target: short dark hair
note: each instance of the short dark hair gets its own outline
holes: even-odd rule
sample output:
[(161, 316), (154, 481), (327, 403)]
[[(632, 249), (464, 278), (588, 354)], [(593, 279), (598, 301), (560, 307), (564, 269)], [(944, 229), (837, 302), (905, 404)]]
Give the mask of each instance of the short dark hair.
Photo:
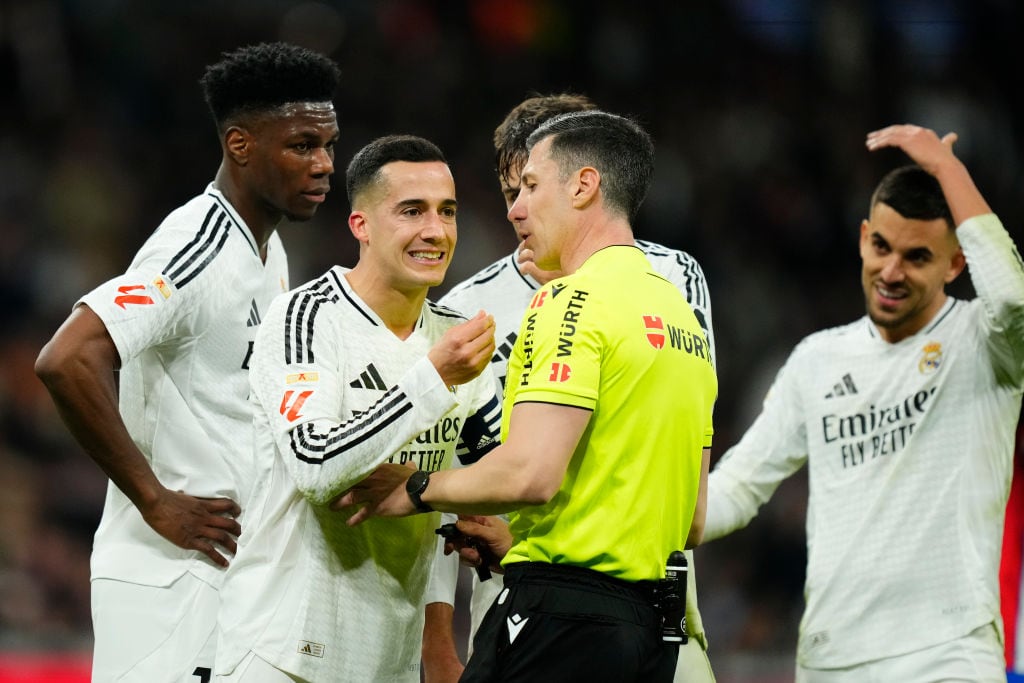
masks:
[(952, 230), (956, 228), (942, 188), (935, 177), (916, 164), (909, 164), (895, 169), (886, 174), (875, 189), (870, 202), (869, 210), (879, 203), (883, 203), (895, 210), (902, 216), (909, 219), (926, 220), (944, 219)]
[(240, 115), (267, 112), (287, 103), (302, 102), (332, 102), (340, 80), (340, 69), (334, 61), (315, 51), (285, 42), (252, 44), (222, 54), (222, 60), (207, 67), (200, 81), (208, 107), (219, 130)]
[(585, 166), (593, 166), (601, 175), (601, 188), (608, 208), (622, 212), (631, 224), (635, 219), (650, 187), (654, 168), (654, 146), (649, 134), (637, 123), (630, 119), (598, 110), (561, 114), (540, 125), (528, 138), (527, 145), (531, 148), (543, 139), (552, 136), (551, 153), (563, 176)]
[(531, 96), (513, 108), (495, 130), (493, 136), (496, 168), (499, 179), (504, 180), (508, 178), (513, 168), (521, 168), (525, 163), (529, 154), (527, 140), (532, 132), (541, 124), (557, 115), (579, 111), (597, 110), (597, 105), (584, 95), (569, 93)]
[(387, 164), (400, 161), (413, 162), (427, 162), (438, 161), (448, 164), (447, 160), (439, 147), (427, 139), (413, 135), (389, 135), (373, 140), (357, 152), (349, 162), (346, 172), (346, 189), (350, 206), (354, 206), (354, 202), (358, 195), (380, 180), (380, 171)]

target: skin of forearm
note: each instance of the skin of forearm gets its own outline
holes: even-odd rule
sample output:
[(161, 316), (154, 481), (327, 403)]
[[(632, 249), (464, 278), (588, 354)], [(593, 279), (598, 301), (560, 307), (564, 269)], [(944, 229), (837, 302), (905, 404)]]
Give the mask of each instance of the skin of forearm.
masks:
[(116, 355), (112, 355), (101, 341), (90, 341), (80, 346), (78, 352), (62, 354), (58, 351), (41, 357), (40, 376), (49, 390), (59, 413), (67, 428), (86, 452), (119, 489), (137, 506), (144, 506), (157, 496), (160, 485), (144, 456), (138, 449), (128, 432), (119, 413), (117, 391), (113, 370), (117, 362)]
[(422, 499), (436, 509), (445, 512), (486, 515), (502, 514), (525, 506), (544, 504), (557, 492), (557, 487), (552, 491), (540, 482), (536, 482), (527, 466), (516, 463), (516, 459), (504, 444), (470, 467), (454, 470), (445, 470), (433, 474)]
[(963, 163), (958, 158), (952, 157), (936, 169), (935, 176), (939, 182), (945, 196), (953, 218), (954, 224), (958, 226), (968, 219), (980, 215), (991, 213), (991, 208), (981, 194)]

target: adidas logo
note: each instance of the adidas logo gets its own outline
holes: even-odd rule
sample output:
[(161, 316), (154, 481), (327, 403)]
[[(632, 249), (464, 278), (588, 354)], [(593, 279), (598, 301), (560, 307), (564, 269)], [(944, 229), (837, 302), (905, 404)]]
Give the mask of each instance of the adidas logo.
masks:
[(249, 315), (247, 322), (247, 327), (255, 327), (260, 326), (261, 320), (255, 300), (253, 299), (250, 306)]
[(858, 393), (851, 375), (848, 373), (843, 375), (840, 382), (836, 383), (833, 388), (825, 397), (826, 399), (849, 395), (853, 395)]
[(322, 658), (324, 655), (325, 645), (308, 641), (299, 641), (297, 651), (300, 654)]
[(387, 386), (377, 370), (371, 362), (362, 372), (357, 379), (350, 382), (349, 386), (356, 388), (385, 391)]

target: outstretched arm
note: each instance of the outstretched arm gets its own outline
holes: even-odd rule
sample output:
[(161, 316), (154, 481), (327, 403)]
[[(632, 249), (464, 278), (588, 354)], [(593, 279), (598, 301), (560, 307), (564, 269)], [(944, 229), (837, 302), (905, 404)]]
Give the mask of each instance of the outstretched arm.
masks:
[[(434, 473), (421, 499), (439, 511), (484, 514), (497, 514), (527, 506), (547, 503), (558, 491), (573, 453), (589, 422), (591, 411), (564, 405), (525, 402), (514, 405), (508, 436), (503, 443), (477, 462), (467, 467)], [(338, 506), (366, 504), (347, 521), (354, 526), (371, 516), (405, 516), (417, 512), (401, 484), (410, 476), (398, 467), (381, 467), (356, 485), (337, 501)]]
[(130, 436), (119, 412), (115, 370), (121, 365), (118, 351), (101, 319), (86, 305), (78, 306), (41, 351), (35, 365), (36, 372), (48, 389), (63, 420), (74, 437), (111, 480), (136, 506), (147, 523), (159, 534), (179, 547), (200, 551), (220, 566), (227, 566), (228, 560), (218, 551), (217, 545), (234, 554), (240, 526), (233, 518), (241, 512), (237, 503), (227, 498), (205, 499), (166, 489), (158, 480), (145, 457)]

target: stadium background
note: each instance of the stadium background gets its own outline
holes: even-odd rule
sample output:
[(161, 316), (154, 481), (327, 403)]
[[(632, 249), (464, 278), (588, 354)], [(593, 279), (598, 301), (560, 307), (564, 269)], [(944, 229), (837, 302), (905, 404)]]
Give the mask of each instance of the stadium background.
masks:
[[(313, 223), (282, 227), (296, 285), (335, 263), (351, 265), (356, 257), (340, 173), (350, 155), (372, 137), (396, 131), (425, 135), (445, 148), (456, 176), (460, 205), (460, 247), (444, 289), (514, 248), (493, 170), (490, 135), (506, 111), (528, 94), (569, 90), (586, 93), (608, 110), (635, 116), (652, 131), (658, 151), (656, 182), (637, 227), (638, 236), (690, 251), (705, 268), (711, 291), (721, 389), (716, 412), (716, 460), (750, 423), (773, 373), (799, 338), (816, 329), (847, 321), (862, 314), (856, 234), (874, 184), (884, 171), (906, 160), (897, 152), (866, 153), (865, 132), (890, 123), (912, 122), (962, 134), (956, 149), (1019, 244), (1023, 244), (1022, 98), (1015, 58), (1024, 34), (1024, 12), (1014, 0), (804, 0), (636, 3), (521, 0), (284, 2), (271, 0), (222, 0), (132, 3), (125, 0), (4, 0), (0, 16), (0, 483), (0, 680), (84, 680), (89, 650), (88, 555), (106, 480), (70, 439), (31, 368), (35, 355), (80, 294), (124, 269), (133, 253), (166, 214), (211, 181), (221, 155), (197, 82), (205, 64), (243, 43), (285, 39), (323, 50), (343, 66), (343, 85), (337, 101), (341, 131), (335, 189)], [(751, 527), (696, 551), (701, 607), (712, 645), (711, 658), (721, 683), (772, 683), (791, 679), (803, 577), (806, 480), (802, 474), (785, 483)], [(966, 277), (955, 293), (972, 294)]]

